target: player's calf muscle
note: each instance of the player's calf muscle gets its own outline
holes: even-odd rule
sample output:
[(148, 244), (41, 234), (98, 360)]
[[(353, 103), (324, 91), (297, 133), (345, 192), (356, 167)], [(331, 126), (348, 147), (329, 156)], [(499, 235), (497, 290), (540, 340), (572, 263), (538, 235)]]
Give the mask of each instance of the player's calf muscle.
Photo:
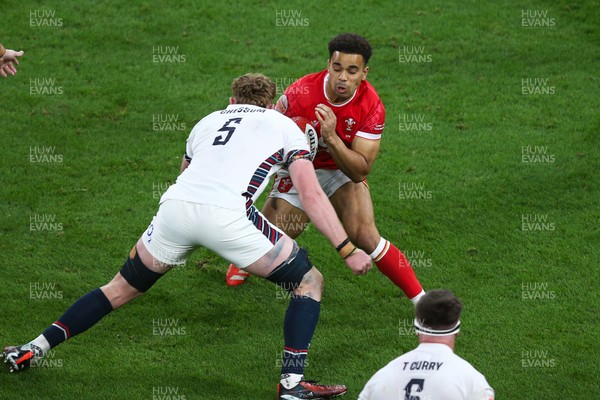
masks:
[(378, 244), (380, 239), (380, 235), (372, 218), (364, 218), (359, 214), (345, 213), (342, 222), (344, 228), (348, 234), (349, 239), (358, 247), (368, 253), (374, 251)]
[(364, 226), (354, 230), (346, 228), (350, 239), (352, 243), (353, 243), (361, 249), (369, 254), (373, 252), (377, 246), (380, 240), (380, 236), (377, 230), (373, 227)]
[(370, 253), (376, 249), (380, 239), (380, 235), (376, 227), (374, 217), (372, 202), (367, 188), (361, 183), (359, 184), (347, 184), (338, 189), (331, 198), (332, 203), (351, 241), (358, 247), (366, 252)]

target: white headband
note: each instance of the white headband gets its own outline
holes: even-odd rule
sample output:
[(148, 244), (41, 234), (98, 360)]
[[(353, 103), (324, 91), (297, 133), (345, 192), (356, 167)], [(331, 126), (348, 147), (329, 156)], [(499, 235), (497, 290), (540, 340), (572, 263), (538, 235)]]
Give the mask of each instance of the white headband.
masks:
[(414, 327), (417, 333), (429, 335), (434, 336), (450, 336), (456, 334), (460, 331), (460, 320), (458, 320), (456, 324), (450, 329), (440, 330), (424, 327), (415, 317), (414, 323)]

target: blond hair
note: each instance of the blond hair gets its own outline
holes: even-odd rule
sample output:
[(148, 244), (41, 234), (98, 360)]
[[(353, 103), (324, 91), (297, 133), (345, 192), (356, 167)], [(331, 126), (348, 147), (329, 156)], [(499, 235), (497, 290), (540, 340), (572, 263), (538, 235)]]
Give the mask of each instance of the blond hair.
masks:
[(267, 76), (257, 73), (248, 73), (235, 79), (232, 83), (231, 87), (233, 94), (233, 96), (238, 104), (250, 104), (266, 108), (268, 105), (272, 104), (276, 94), (276, 85)]

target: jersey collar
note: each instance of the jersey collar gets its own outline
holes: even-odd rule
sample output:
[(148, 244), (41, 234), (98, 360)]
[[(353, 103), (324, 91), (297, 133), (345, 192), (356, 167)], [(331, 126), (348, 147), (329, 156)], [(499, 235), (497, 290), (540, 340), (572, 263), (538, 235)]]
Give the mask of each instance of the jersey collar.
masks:
[(228, 104), (226, 108), (227, 109), (241, 107), (245, 107), (260, 108), (264, 108), (264, 107), (243, 103), (237, 103), (233, 104)]
[(453, 351), (448, 345), (441, 343), (430, 343), (426, 342), (424, 343), (420, 343), (417, 348), (421, 350), (423, 350), (440, 353), (453, 353)]

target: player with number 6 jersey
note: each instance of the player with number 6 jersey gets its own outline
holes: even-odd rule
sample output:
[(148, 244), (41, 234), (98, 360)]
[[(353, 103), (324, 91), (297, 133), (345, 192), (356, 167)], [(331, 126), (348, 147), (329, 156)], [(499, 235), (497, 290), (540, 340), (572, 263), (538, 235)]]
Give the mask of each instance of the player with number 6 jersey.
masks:
[(419, 341), (418, 347), (393, 360), (373, 375), (359, 395), (358, 400), (471, 400), (494, 400), (495, 394), (485, 377), (468, 362), (454, 353), (455, 343), (461, 325), (460, 316), (463, 306), (461, 302), (450, 290), (438, 289), (426, 293), (416, 306), (414, 325)]

